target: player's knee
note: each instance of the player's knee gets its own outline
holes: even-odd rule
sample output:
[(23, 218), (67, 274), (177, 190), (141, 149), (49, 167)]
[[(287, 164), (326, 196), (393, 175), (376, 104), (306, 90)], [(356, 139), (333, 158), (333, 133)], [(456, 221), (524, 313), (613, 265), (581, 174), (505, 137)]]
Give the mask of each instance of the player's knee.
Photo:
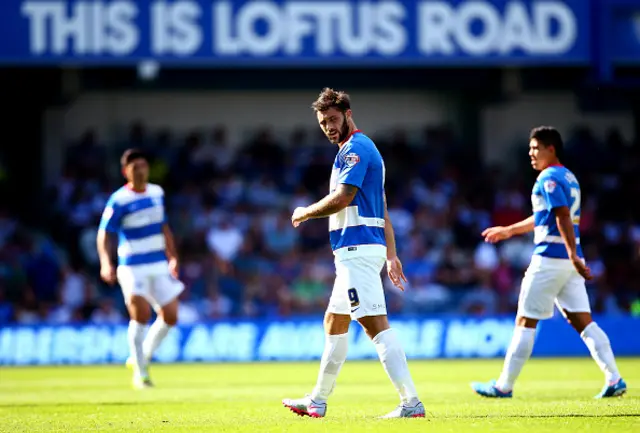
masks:
[(324, 324), (325, 332), (330, 335), (339, 335), (347, 333), (350, 325), (351, 319), (349, 315), (340, 315), (332, 313), (326, 313), (324, 319)]
[(148, 312), (143, 311), (145, 310), (134, 309), (132, 312), (130, 309), (130, 315), (132, 319), (140, 323), (147, 324), (151, 318), (151, 314)]
[(151, 316), (151, 311), (150, 307), (145, 299), (139, 296), (133, 295), (128, 304), (128, 309), (131, 319), (141, 323), (146, 323), (150, 320)]
[(367, 316), (360, 319), (358, 321), (361, 325), (371, 340), (377, 335), (382, 332), (390, 328), (390, 326), (386, 315), (381, 315), (377, 316)]
[(522, 316), (517, 316), (515, 322), (516, 326), (520, 327), (529, 328), (536, 328), (538, 321), (537, 319), (534, 319)]
[(167, 315), (163, 315), (163, 319), (166, 324), (170, 326), (174, 326), (177, 324), (178, 320), (177, 314), (169, 314)]
[(582, 333), (587, 326), (593, 321), (590, 313), (585, 312), (573, 313), (569, 312), (565, 310), (565, 316), (568, 322), (578, 333)]
[(160, 315), (163, 320), (167, 325), (171, 326), (175, 326), (178, 321), (178, 300), (174, 300), (160, 309)]

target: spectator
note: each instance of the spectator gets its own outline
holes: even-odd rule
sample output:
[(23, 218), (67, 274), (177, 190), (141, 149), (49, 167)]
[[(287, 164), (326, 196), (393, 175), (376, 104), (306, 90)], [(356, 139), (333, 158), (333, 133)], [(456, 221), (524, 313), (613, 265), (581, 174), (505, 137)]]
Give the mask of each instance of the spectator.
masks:
[[(224, 125), (188, 132), (184, 138), (169, 126), (153, 132), (140, 122), (134, 122), (125, 138), (114, 143), (104, 143), (95, 131), (88, 131), (69, 144), (60, 178), (52, 185), (51, 200), (41, 206), (46, 222), (38, 227), (26, 227), (5, 208), (0, 208), (0, 323), (68, 323), (84, 319), (99, 323), (117, 323), (127, 317), (117, 291), (99, 284), (95, 245), (96, 225), (108, 194), (122, 183), (116, 164), (106, 163), (108, 155), (118, 154), (114, 147), (135, 145), (151, 152), (153, 178), (165, 187), (169, 218), (180, 250), (182, 278), (187, 286), (179, 312), (182, 323), (238, 316), (258, 317), (323, 312), (333, 279), (326, 221), (310, 221), (296, 231), (289, 223), (293, 208), (307, 205), (328, 192), (328, 174), (336, 152), (321, 133), (297, 128), (278, 137), (270, 129), (261, 129), (244, 144), (232, 140)], [(401, 129), (393, 132), (393, 140), (375, 139), (385, 159), (388, 172), (386, 187), (389, 213), (395, 226), (398, 250), (409, 279), (406, 293), (400, 294), (384, 279), (389, 311), (418, 314), (462, 312), (466, 314), (515, 313), (521, 276), (529, 263), (533, 248), (531, 235), (510, 239), (496, 246), (484, 243), (479, 233), (489, 225), (507, 225), (530, 215), (530, 184), (526, 174), (532, 172), (520, 154), (523, 167), (485, 167), (444, 127), (430, 127), (420, 136)], [(595, 278), (587, 285), (596, 312), (607, 314), (639, 314), (638, 269), (640, 261), (640, 209), (626, 204), (625, 197), (635, 197), (640, 188), (637, 174), (640, 158), (615, 130), (606, 137), (606, 145), (615, 151), (603, 153), (604, 146), (591, 131), (583, 127), (567, 140), (567, 158), (585, 190), (581, 212), (581, 237), (586, 256)], [(283, 136), (289, 150), (278, 145)]]
[(207, 235), (207, 242), (209, 249), (213, 252), (220, 258), (225, 261), (231, 261), (237, 256), (244, 239), (242, 232), (235, 226), (233, 224), (230, 216), (223, 219), (220, 222), (210, 229)]
[(99, 301), (98, 307), (92, 314), (90, 320), (91, 323), (101, 325), (116, 324), (120, 324), (125, 322), (125, 318), (123, 314), (114, 306), (114, 300), (110, 298), (104, 298)]

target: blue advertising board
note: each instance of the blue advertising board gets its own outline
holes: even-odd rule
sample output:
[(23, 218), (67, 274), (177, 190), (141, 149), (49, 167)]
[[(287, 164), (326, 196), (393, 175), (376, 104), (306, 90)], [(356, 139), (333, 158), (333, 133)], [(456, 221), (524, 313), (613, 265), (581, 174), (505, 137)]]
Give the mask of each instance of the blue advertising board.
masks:
[(620, 85), (628, 85), (635, 86), (640, 85), (640, 79), (628, 79), (622, 80), (616, 78), (616, 68), (623, 66), (640, 66), (640, 0), (591, 0), (593, 4), (593, 31), (596, 36), (593, 41), (592, 62), (597, 71), (597, 77), (602, 82), (611, 82), (615, 81)]
[(605, 29), (608, 33), (604, 36), (608, 39), (606, 53), (612, 63), (619, 65), (627, 65), (640, 64), (640, 1), (618, 0), (613, 0), (604, 4), (608, 7), (607, 18), (608, 22)]
[[(322, 354), (324, 342), (322, 317), (283, 321), (244, 321), (205, 323), (174, 327), (157, 351), (155, 358), (157, 362), (241, 362), (264, 361), (300, 361), (318, 359)], [(39, 365), (123, 363), (129, 354), (126, 325), (110, 326), (17, 326), (0, 328), (0, 365)], [(491, 358), (504, 356), (511, 339), (514, 323), (513, 318), (497, 317), (474, 319), (460, 317), (407, 319), (391, 321), (410, 359), (459, 358)], [(533, 356), (589, 356), (589, 352), (578, 334), (560, 318), (541, 322), (537, 333)], [(627, 317), (611, 318), (598, 318), (598, 323), (609, 335), (613, 349), (618, 356), (640, 356), (640, 319)], [(377, 357), (374, 345), (355, 323), (350, 332), (349, 359), (372, 359)]]
[(390, 0), (370, 1), (348, 0), (170, 0), (3, 0), (0, 4), (0, 64), (40, 65), (55, 64), (103, 65), (134, 64), (147, 59), (167, 65), (325, 66), (374, 65), (384, 66), (435, 65), (451, 66), (532, 65), (587, 65), (590, 60), (591, 8), (588, 0)]

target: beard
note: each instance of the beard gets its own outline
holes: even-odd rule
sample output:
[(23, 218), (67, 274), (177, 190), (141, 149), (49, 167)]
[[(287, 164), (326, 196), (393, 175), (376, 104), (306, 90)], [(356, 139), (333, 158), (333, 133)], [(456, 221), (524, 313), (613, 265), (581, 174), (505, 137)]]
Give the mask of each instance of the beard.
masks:
[(349, 128), (348, 123), (346, 117), (346, 115), (343, 115), (343, 119), (342, 126), (340, 127), (337, 135), (337, 139), (333, 139), (331, 138), (329, 133), (326, 133), (328, 140), (334, 144), (339, 144), (343, 142), (348, 138), (349, 132)]

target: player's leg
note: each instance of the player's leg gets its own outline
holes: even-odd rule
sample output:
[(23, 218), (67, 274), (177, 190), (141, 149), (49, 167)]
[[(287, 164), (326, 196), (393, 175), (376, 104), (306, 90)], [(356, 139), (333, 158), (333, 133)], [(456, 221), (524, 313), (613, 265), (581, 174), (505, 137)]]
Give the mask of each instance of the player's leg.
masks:
[(518, 309), (513, 336), (505, 357), (502, 371), (497, 381), (484, 382), (475, 382), (471, 384), (475, 392), (485, 397), (510, 398), (516, 381), (532, 352), (535, 339), (535, 334), (538, 321), (550, 318), (553, 314), (554, 302), (556, 295), (564, 283), (566, 272), (561, 269), (555, 269), (551, 266), (545, 267), (543, 259), (534, 257), (531, 266), (527, 270), (522, 281), (518, 305)]
[(170, 303), (156, 309), (156, 319), (150, 327), (143, 344), (143, 350), (145, 359), (150, 362), (154, 353), (168, 334), (171, 328), (177, 324), (178, 300), (174, 298)]
[[(425, 408), (418, 396), (414, 382), (410, 373), (406, 356), (402, 346), (397, 337), (395, 330), (391, 328), (386, 315), (363, 316), (357, 319), (367, 334), (372, 340), (385, 371), (399, 394), (401, 403), (392, 411), (382, 418), (412, 418), (425, 416)], [(378, 309), (386, 311), (386, 307)]]
[(623, 395), (626, 391), (626, 384), (620, 376), (608, 336), (592, 318), (586, 289), (583, 278), (575, 274), (567, 283), (556, 299), (556, 305), (573, 328), (578, 332), (588, 348), (593, 358), (605, 376), (605, 385), (596, 398), (611, 397)]
[(397, 391), (403, 404), (407, 406), (412, 407), (420, 403), (414, 383), (409, 370), (405, 353), (400, 342), (397, 337), (395, 330), (391, 328), (386, 315), (377, 315), (375, 316), (367, 316), (358, 318), (358, 321), (362, 326), (367, 334), (372, 340), (375, 346), (380, 360), (387, 374)]
[(364, 257), (353, 259), (343, 263), (349, 279), (347, 286), (352, 318), (358, 321), (374, 344), (380, 360), (388, 376), (399, 394), (401, 403), (395, 410), (385, 416), (387, 418), (414, 417), (425, 417), (424, 406), (420, 401), (409, 369), (405, 353), (394, 329), (390, 327), (387, 316), (386, 303), (380, 273), (385, 263), (385, 259)]
[(345, 287), (347, 281), (343, 273), (337, 268), (335, 282), (324, 319), (325, 343), (316, 384), (311, 394), (299, 399), (283, 399), (282, 404), (300, 416), (325, 417), (327, 409), (327, 400), (335, 387), (337, 377), (347, 357), (348, 343), (348, 332), (351, 320), (349, 313), (349, 304)]
[(348, 331), (351, 320), (349, 314), (338, 314), (327, 311), (324, 318), (325, 340), (325, 345), (316, 384), (310, 396), (312, 400), (318, 403), (325, 403), (333, 391), (340, 371), (347, 357), (348, 345)]
[(145, 336), (148, 322), (151, 316), (151, 308), (147, 298), (150, 286), (148, 277), (144, 275), (138, 275), (130, 268), (120, 266), (117, 270), (117, 274), (118, 282), (122, 290), (126, 305), (130, 318), (128, 329), (128, 342), (130, 353), (130, 357), (128, 363), (133, 369), (133, 386), (137, 388), (143, 388), (151, 386), (147, 369), (147, 363), (143, 354), (143, 343)]
[(168, 334), (171, 328), (177, 324), (178, 318), (178, 310), (179, 304), (178, 297), (184, 289), (183, 283), (173, 278), (169, 274), (159, 276), (154, 279), (151, 295), (157, 315), (156, 319), (150, 328), (143, 344), (143, 348), (145, 359), (149, 362), (152, 358), (153, 354)]
[(145, 298), (141, 295), (132, 294), (127, 301), (127, 308), (130, 316), (130, 320), (128, 330), (128, 341), (134, 373), (133, 382), (134, 387), (139, 388), (143, 388), (151, 386), (148, 373), (147, 365), (148, 365), (143, 353), (143, 344), (148, 322), (151, 316), (151, 307)]
[(522, 370), (532, 353), (535, 337), (536, 328), (538, 323), (538, 319), (524, 316), (517, 316), (513, 336), (505, 357), (503, 368), (498, 380), (496, 382), (495, 387), (505, 395), (498, 395), (504, 397), (511, 396), (514, 385)]

